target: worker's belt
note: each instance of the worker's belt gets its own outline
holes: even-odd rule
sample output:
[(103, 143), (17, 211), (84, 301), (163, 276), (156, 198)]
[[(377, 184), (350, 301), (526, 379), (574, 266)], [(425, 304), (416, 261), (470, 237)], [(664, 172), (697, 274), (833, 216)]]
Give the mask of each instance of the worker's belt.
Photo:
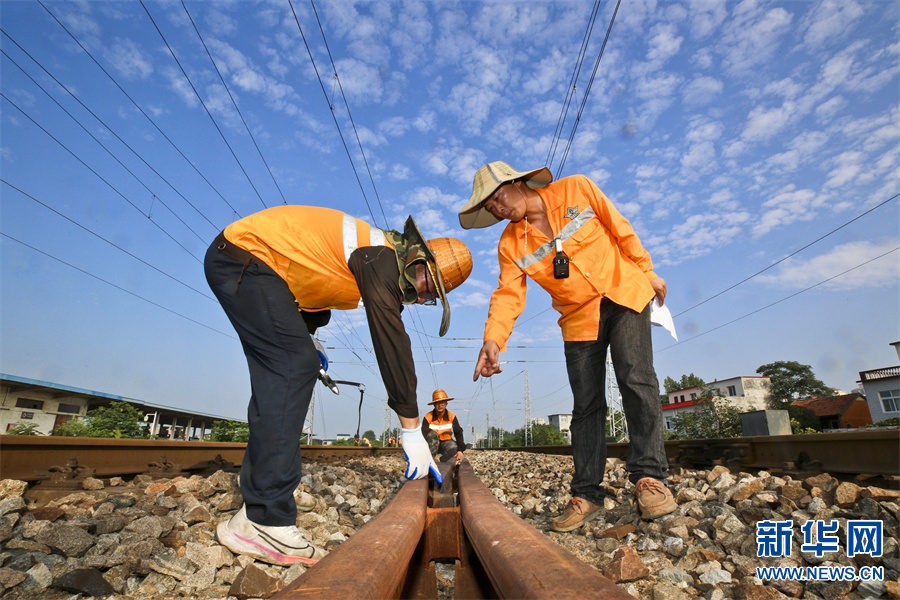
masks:
[(263, 265), (266, 263), (250, 252), (228, 241), (223, 232), (218, 234), (213, 243), (214, 247), (225, 255), (244, 264), (245, 266), (251, 263), (255, 263)]

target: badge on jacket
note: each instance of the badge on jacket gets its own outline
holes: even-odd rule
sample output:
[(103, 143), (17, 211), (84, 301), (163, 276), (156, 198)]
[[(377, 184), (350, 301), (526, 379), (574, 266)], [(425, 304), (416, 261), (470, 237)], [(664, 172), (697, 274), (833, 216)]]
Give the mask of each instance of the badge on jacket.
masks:
[(578, 215), (579, 214), (577, 205), (574, 207), (568, 207), (566, 212), (565, 217), (571, 219), (575, 219)]

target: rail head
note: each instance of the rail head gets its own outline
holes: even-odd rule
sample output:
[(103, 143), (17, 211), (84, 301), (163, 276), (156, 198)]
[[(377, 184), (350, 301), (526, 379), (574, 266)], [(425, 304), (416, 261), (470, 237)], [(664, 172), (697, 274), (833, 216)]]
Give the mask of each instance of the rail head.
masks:
[(521, 598), (555, 600), (595, 598), (606, 600), (635, 600), (631, 596), (611, 581), (516, 516), (498, 501), (490, 491), (477, 477), (467, 460), (459, 466), (459, 499), (461, 516), (466, 535), (496, 589), (503, 598)]

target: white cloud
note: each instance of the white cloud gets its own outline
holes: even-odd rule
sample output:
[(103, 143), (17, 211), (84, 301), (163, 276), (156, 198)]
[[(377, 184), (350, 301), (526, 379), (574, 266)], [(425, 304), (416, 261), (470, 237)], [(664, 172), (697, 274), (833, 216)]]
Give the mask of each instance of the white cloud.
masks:
[(743, 0), (733, 11), (734, 17), (727, 25), (721, 39), (726, 49), (723, 66), (735, 76), (743, 75), (758, 65), (765, 64), (780, 51), (782, 37), (789, 32), (789, 27), (792, 20), (792, 14), (783, 8), (779, 7), (765, 10), (765, 6), (755, 0)]
[(766, 209), (752, 228), (753, 236), (757, 238), (766, 234), (778, 227), (783, 227), (797, 221), (811, 220), (815, 215), (815, 209), (824, 202), (812, 189), (797, 189), (793, 184), (786, 186), (763, 204)]
[(805, 42), (815, 48), (822, 46), (833, 38), (840, 37), (854, 26), (864, 11), (858, 3), (852, 0), (827, 0), (817, 4), (814, 10), (810, 10), (803, 26), (806, 30), (804, 37)]
[(671, 24), (660, 23), (651, 27), (650, 34), (649, 47), (646, 58), (652, 63), (658, 64), (662, 64), (677, 53), (680, 49), (683, 38), (676, 35), (677, 28)]
[[(828, 288), (845, 290), (874, 288), (895, 284), (900, 276), (900, 253), (894, 251), (898, 246), (897, 240), (884, 240), (877, 242), (859, 241), (842, 244), (823, 254), (809, 259), (793, 257), (781, 264), (774, 273), (765, 273), (757, 278), (762, 282), (792, 288), (802, 289), (819, 283), (852, 269), (853, 270), (824, 284)], [(873, 261), (868, 264), (860, 266), (869, 261)]]
[(703, 75), (699, 75), (682, 87), (682, 97), (685, 104), (691, 107), (696, 107), (707, 104), (714, 101), (723, 92), (724, 84), (720, 80), (713, 77)]
[(115, 38), (112, 44), (104, 49), (104, 56), (116, 71), (128, 78), (146, 79), (154, 70), (151, 60), (131, 39)]

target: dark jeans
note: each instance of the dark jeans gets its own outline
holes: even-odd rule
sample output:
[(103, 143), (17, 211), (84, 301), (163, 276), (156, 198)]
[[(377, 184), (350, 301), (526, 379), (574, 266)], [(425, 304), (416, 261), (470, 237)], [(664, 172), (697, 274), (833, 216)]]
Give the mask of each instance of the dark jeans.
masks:
[(268, 266), (254, 262), (246, 265), (223, 254), (212, 245), (207, 252), (204, 265), (207, 281), (238, 334), (249, 366), (251, 394), (248, 410), (249, 440), (241, 469), (241, 491), (250, 520), (263, 525), (282, 526), (295, 524), (297, 511), (293, 495), (301, 477), (300, 437), (316, 380), (320, 362), (311, 337), (287, 283)]
[(663, 444), (663, 428), (658, 384), (652, 361), (652, 343), (649, 305), (640, 314), (604, 298), (601, 303), (601, 316), (598, 339), (594, 341), (564, 343), (567, 369), (574, 402), (571, 430), (575, 472), (571, 485), (571, 494), (601, 505), (604, 495), (600, 485), (604, 476), (607, 454), (605, 428), (607, 412), (605, 389), (607, 347), (611, 348), (612, 359), (630, 437), (626, 465), (632, 483), (649, 476), (663, 481), (667, 476), (668, 465)]

